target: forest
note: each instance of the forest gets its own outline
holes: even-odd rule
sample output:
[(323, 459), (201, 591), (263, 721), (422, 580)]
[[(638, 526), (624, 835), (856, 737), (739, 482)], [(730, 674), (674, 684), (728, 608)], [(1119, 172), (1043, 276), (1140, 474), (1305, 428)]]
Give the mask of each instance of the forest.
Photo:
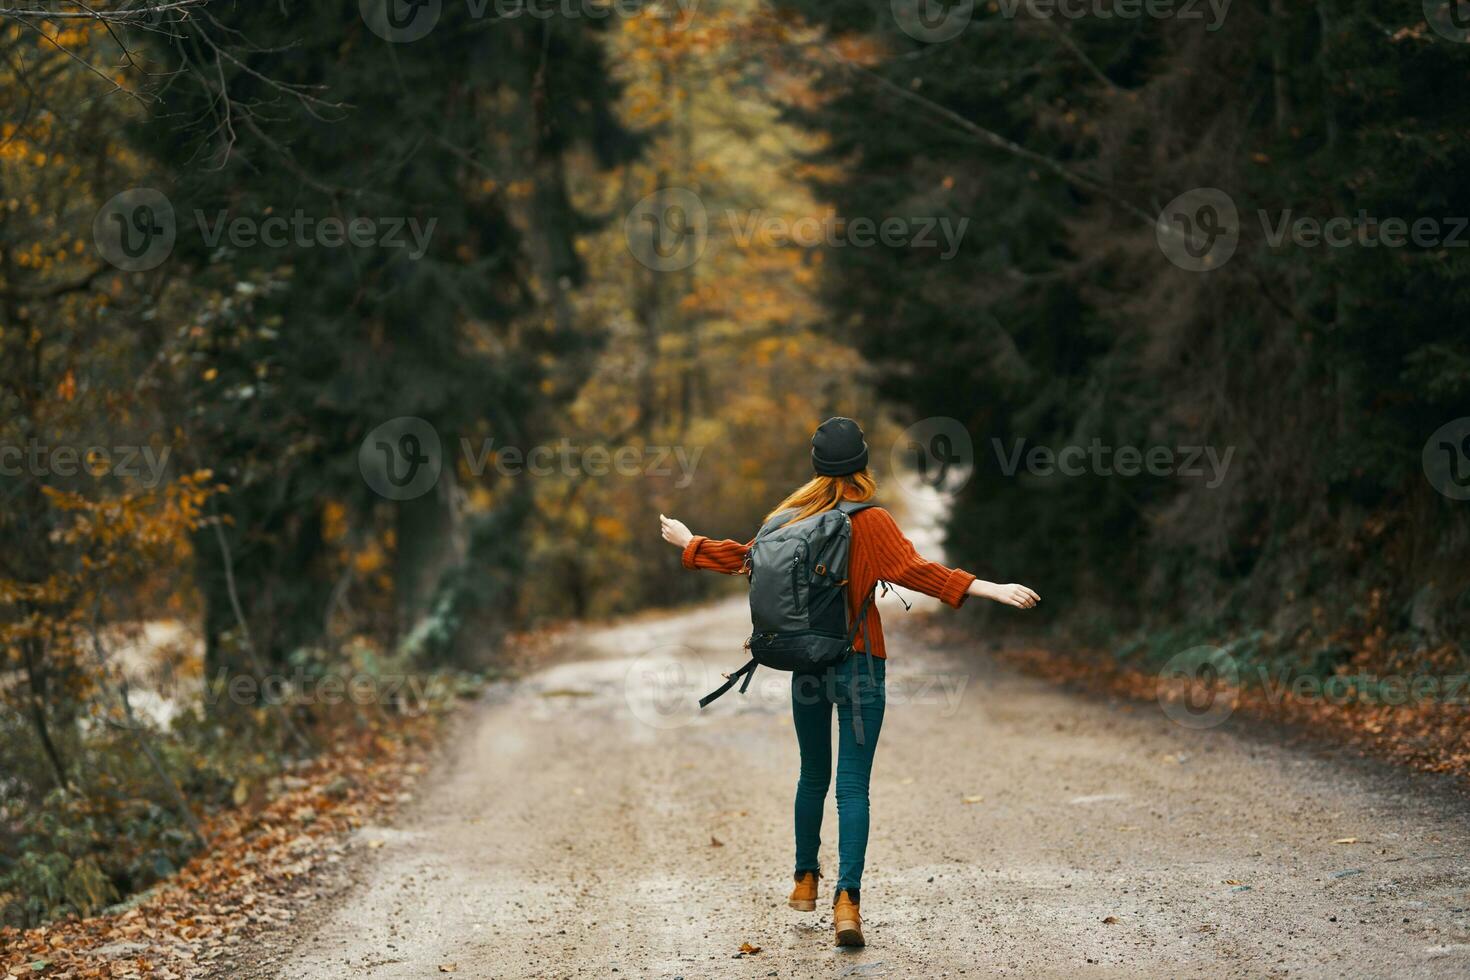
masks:
[[(773, 503), (811, 474), (806, 440), (831, 414), (863, 419), (884, 495), (901, 510), (909, 456), (944, 494), (948, 559), (987, 578), (1033, 584), (1046, 598), (1019, 637), (1065, 654), (1069, 675), (1156, 670), (1177, 652), (1208, 643), (1243, 664), (1303, 677), (1470, 673), (1470, 100), (1470, 5), (1457, 0), (1227, 0), (1212, 4), (1034, 0), (662, 0), (259, 2), (240, 0), (17, 0), (0, 11), (0, 911), (7, 944), (49, 922), (87, 920), (169, 881), (301, 780), (325, 771), (356, 795), (373, 764), (433, 745), (438, 718), (505, 676), (545, 631), (733, 595), (728, 580), (685, 575), (654, 532), (663, 512), (720, 537), (748, 538)], [(1425, 767), (1470, 771), (1461, 698), (1403, 708)], [(994, 638), (1002, 620), (985, 612), (966, 628)]]

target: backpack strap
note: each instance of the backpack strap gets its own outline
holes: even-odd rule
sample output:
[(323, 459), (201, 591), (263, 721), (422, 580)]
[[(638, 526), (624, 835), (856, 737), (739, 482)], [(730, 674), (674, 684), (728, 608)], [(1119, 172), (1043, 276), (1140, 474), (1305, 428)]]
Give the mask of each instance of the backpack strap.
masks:
[(858, 631), (862, 628), (865, 647), (865, 652), (868, 648), (868, 639), (866, 627), (867, 614), (876, 598), (876, 584), (864, 600), (852, 624), (849, 628), (846, 639), (847, 644), (851, 646), (856, 639)]
[[(868, 612), (876, 600), (876, 583), (866, 596), (848, 633), (847, 642), (849, 646), (853, 644), (860, 628), (863, 637), (866, 665), (871, 685), (876, 688), (876, 680), (871, 658), (872, 650), (867, 622)], [(865, 744), (865, 734), (859, 703), (857, 678), (854, 673), (851, 678), (850, 695), (854, 733), (856, 741), (859, 745)], [(849, 517), (863, 510), (876, 506), (876, 501), (851, 501), (845, 500), (838, 503), (837, 508)]]
[(699, 700), (699, 707), (703, 708), (729, 691), (737, 682), (741, 682), (740, 693), (745, 693), (753, 673), (757, 666), (757, 661), (753, 658), (743, 666), (728, 676), (727, 680), (722, 685), (712, 692)]
[[(867, 623), (867, 615), (876, 598), (876, 584), (865, 598), (859, 610), (857, 617), (848, 632), (847, 642), (850, 647), (856, 638), (857, 632), (861, 628), (864, 644), (864, 656), (872, 689), (876, 687), (876, 679), (872, 663), (871, 643)], [(856, 673), (850, 677), (850, 697), (854, 734), (858, 745), (865, 745), (865, 734), (858, 697), (859, 693)]]

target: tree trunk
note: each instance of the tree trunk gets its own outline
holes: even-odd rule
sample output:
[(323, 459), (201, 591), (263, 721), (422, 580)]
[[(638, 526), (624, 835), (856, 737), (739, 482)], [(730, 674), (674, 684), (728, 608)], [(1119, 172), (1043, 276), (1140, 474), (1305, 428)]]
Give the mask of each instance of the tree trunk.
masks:
[(40, 662), (42, 658), (39, 649), (39, 641), (33, 638), (23, 642), (26, 679), (29, 692), (28, 704), (31, 721), (51, 768), (58, 789), (66, 790), (68, 784), (65, 764), (51, 736), (45, 706), (47, 680), (45, 671)]
[(1292, 121), (1292, 105), (1288, 72), (1290, 62), (1287, 46), (1291, 34), (1289, 21), (1283, 0), (1269, 0), (1268, 11), (1272, 32), (1271, 60), (1276, 132), (1280, 135), (1288, 134)]
[(431, 612), (439, 584), (447, 572), (465, 560), (466, 548), (458, 505), (452, 460), (447, 458), (435, 489), (418, 497), (396, 504), (396, 538), (395, 579), (398, 635), (400, 639), (407, 637), (423, 618)]

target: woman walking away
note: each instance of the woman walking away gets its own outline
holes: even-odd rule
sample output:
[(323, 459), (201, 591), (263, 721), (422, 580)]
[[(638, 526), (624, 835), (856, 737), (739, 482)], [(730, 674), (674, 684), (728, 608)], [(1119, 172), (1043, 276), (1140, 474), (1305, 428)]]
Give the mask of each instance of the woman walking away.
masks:
[[(884, 713), (886, 652), (879, 613), (871, 597), (880, 580), (911, 588), (958, 608), (971, 595), (1027, 610), (1040, 602), (1038, 594), (1023, 585), (991, 583), (920, 557), (886, 510), (870, 504), (877, 486), (867, 470), (869, 451), (860, 426), (850, 419), (838, 417), (826, 420), (813, 434), (811, 455), (815, 477), (787, 497), (769, 514), (763, 535), (839, 508), (850, 515), (851, 540), (846, 583), (846, 616), (852, 655), (817, 672), (792, 673), (792, 712), (800, 753), (800, 772), (795, 795), (795, 886), (788, 903), (798, 911), (815, 911), (820, 871), (818, 860), (822, 814), (832, 771), (831, 716), (836, 706), (839, 734), (836, 786), (838, 814), (838, 875), (834, 890), (833, 915), (837, 946), (864, 946), (859, 909), (862, 875), (869, 828), (869, 777)], [(735, 574), (748, 570), (752, 544), (693, 535), (683, 523), (661, 515), (662, 537), (683, 550), (683, 566)]]

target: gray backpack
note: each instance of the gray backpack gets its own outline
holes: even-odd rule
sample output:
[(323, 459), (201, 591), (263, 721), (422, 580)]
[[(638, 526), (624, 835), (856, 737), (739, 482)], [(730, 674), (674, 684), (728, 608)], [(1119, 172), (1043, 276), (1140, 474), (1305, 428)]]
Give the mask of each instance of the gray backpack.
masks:
[[(738, 681), (743, 695), (757, 666), (763, 665), (777, 670), (812, 673), (840, 663), (852, 655), (857, 628), (863, 627), (865, 649), (869, 649), (865, 618), (875, 596), (871, 590), (854, 622), (848, 623), (846, 596), (851, 535), (851, 514), (875, 505), (870, 502), (843, 502), (833, 509), (790, 524), (791, 510), (779, 512), (763, 525), (753, 541), (745, 567), (750, 583), (750, 603), (753, 631), (746, 644), (752, 658), (698, 704), (703, 708), (730, 690)], [(863, 741), (861, 720), (854, 711), (854, 725), (859, 743)]]

